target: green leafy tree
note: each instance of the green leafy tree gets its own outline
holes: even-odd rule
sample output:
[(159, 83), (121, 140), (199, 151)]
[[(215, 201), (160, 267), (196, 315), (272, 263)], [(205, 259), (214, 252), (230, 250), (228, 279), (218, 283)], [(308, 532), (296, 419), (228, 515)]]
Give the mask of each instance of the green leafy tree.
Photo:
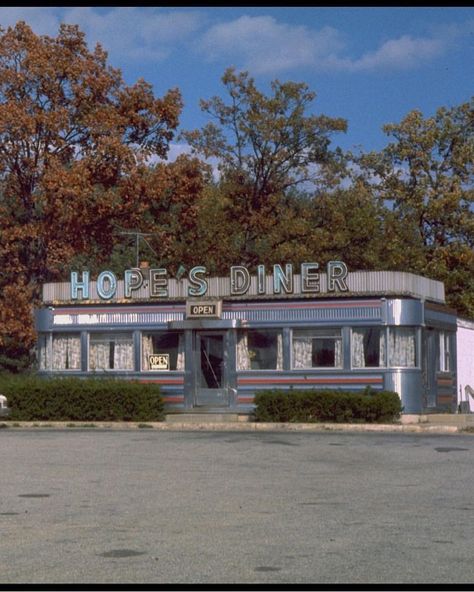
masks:
[(258, 90), (247, 72), (236, 73), (233, 68), (228, 68), (221, 79), (229, 96), (227, 102), (218, 96), (201, 102), (201, 109), (213, 119), (200, 130), (184, 132), (183, 136), (197, 154), (207, 159), (216, 158), (220, 177), (217, 184), (222, 195), (222, 222), (233, 237), (232, 251), (239, 254), (240, 261), (250, 266), (261, 260), (261, 247), (267, 251), (272, 249), (269, 238), (278, 234), (275, 230), (288, 210), (286, 200), (289, 191), (304, 184), (315, 186), (330, 186), (337, 177), (343, 160), (341, 152), (329, 150), (332, 135), (346, 130), (346, 120), (320, 115), (306, 114), (316, 95), (303, 83), (273, 81), (268, 95)]
[(417, 110), (411, 112), (398, 124), (384, 125), (384, 131), (395, 139), (382, 152), (365, 154), (358, 159), (364, 181), (388, 208), (386, 220), (388, 264), (395, 268), (408, 270), (444, 281), (449, 303), (462, 314), (474, 315), (474, 214), (473, 210), (474, 192), (474, 99), (453, 108), (439, 108), (434, 116), (426, 118)]

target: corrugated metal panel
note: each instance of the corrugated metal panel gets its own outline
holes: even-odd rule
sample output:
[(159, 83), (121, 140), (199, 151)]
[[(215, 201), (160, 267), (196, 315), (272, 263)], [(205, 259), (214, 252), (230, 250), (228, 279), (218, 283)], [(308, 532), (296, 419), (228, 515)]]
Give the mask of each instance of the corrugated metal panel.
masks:
[(53, 315), (53, 325), (111, 325), (134, 324), (141, 325), (165, 323), (171, 321), (179, 321), (184, 319), (184, 313), (162, 313), (158, 312), (150, 313), (112, 313), (105, 312), (97, 314), (59, 313)]
[(381, 306), (353, 307), (341, 305), (340, 309), (339, 307), (324, 308), (278, 308), (255, 310), (247, 310), (225, 311), (221, 314), (223, 319), (246, 319), (247, 321), (262, 322), (308, 321), (309, 322), (316, 321), (327, 322), (354, 320), (380, 320), (381, 316)]
[[(209, 298), (220, 298), (237, 300), (248, 299), (287, 299), (296, 297), (315, 298), (332, 296), (373, 295), (406, 295), (444, 303), (445, 297), (443, 283), (405, 272), (379, 271), (375, 272), (349, 272), (346, 281), (350, 292), (327, 292), (327, 278), (325, 273), (320, 273), (320, 293), (300, 294), (301, 279), (299, 274), (294, 274), (294, 289), (292, 294), (273, 294), (273, 276), (266, 275), (266, 294), (260, 296), (257, 292), (257, 276), (252, 276), (249, 290), (246, 294), (238, 296), (230, 296), (230, 277), (216, 277), (208, 278), (208, 289), (205, 296)], [(148, 282), (144, 282), (143, 286), (133, 293), (133, 299), (124, 297), (124, 280), (117, 280), (117, 292), (114, 299), (107, 302), (159, 301), (174, 300), (182, 301), (187, 298), (188, 289), (191, 285), (188, 279), (178, 280), (171, 277), (168, 281), (168, 298), (150, 298)], [(64, 302), (71, 302), (69, 282), (43, 284), (43, 302), (47, 303)], [(90, 281), (90, 301), (96, 301), (105, 302), (98, 295), (95, 281)]]

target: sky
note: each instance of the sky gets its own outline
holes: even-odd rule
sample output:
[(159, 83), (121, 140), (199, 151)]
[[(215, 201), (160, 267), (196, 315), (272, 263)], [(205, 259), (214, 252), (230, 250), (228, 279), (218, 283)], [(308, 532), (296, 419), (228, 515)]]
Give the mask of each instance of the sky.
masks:
[[(56, 36), (61, 22), (79, 25), (91, 49), (99, 41), (108, 53), (108, 64), (120, 70), (127, 85), (141, 78), (152, 84), (155, 96), (161, 96), (170, 88), (178, 87), (182, 92), (184, 106), (180, 121), (180, 131), (202, 127), (209, 119), (200, 109), (199, 100), (217, 95), (227, 98), (221, 79), (226, 68), (233, 66), (239, 71), (248, 71), (261, 91), (268, 92), (272, 80), (303, 82), (317, 95), (308, 113), (345, 118), (348, 122), (348, 131), (333, 138), (332, 147), (339, 146), (346, 150), (381, 150), (391, 140), (382, 130), (383, 124), (400, 122), (412, 109), (419, 109), (426, 118), (434, 114), (439, 107), (454, 107), (469, 100), (474, 94), (474, 7), (334, 7), (166, 6), (126, 7), (102, 6), (48, 7), (0, 7), (0, 24), (4, 29), (24, 19), (37, 34)], [(170, 150), (170, 160), (188, 148), (175, 140)]]

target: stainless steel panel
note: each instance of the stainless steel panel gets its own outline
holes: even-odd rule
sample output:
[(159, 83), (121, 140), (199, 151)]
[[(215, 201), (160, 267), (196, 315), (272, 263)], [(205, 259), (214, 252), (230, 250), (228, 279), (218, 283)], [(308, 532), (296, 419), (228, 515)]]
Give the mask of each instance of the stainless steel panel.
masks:
[(387, 370), (385, 374), (384, 387), (387, 390), (394, 391), (398, 393), (401, 399), (403, 409), (402, 414), (418, 414), (422, 412), (423, 404), (423, 382), (421, 369), (398, 369), (396, 370)]
[(423, 325), (423, 303), (417, 300), (403, 299), (386, 299), (386, 323), (389, 325)]

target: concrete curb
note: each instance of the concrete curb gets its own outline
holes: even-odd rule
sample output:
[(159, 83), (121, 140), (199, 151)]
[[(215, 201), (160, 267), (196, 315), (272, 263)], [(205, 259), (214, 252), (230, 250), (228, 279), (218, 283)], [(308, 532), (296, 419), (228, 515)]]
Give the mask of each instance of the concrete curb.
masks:
[(267, 431), (290, 432), (321, 432), (326, 431), (417, 433), (432, 434), (436, 433), (451, 434), (461, 433), (466, 434), (473, 433), (464, 430), (466, 426), (444, 425), (410, 424), (346, 424), (324, 423), (277, 423), (239, 422), (217, 423), (202, 422), (198, 423), (174, 422), (170, 423), (164, 422), (34, 422), (7, 422), (0, 423), (0, 427), (14, 430), (19, 429), (107, 429), (114, 430), (151, 429), (163, 431), (195, 431), (254, 432)]

